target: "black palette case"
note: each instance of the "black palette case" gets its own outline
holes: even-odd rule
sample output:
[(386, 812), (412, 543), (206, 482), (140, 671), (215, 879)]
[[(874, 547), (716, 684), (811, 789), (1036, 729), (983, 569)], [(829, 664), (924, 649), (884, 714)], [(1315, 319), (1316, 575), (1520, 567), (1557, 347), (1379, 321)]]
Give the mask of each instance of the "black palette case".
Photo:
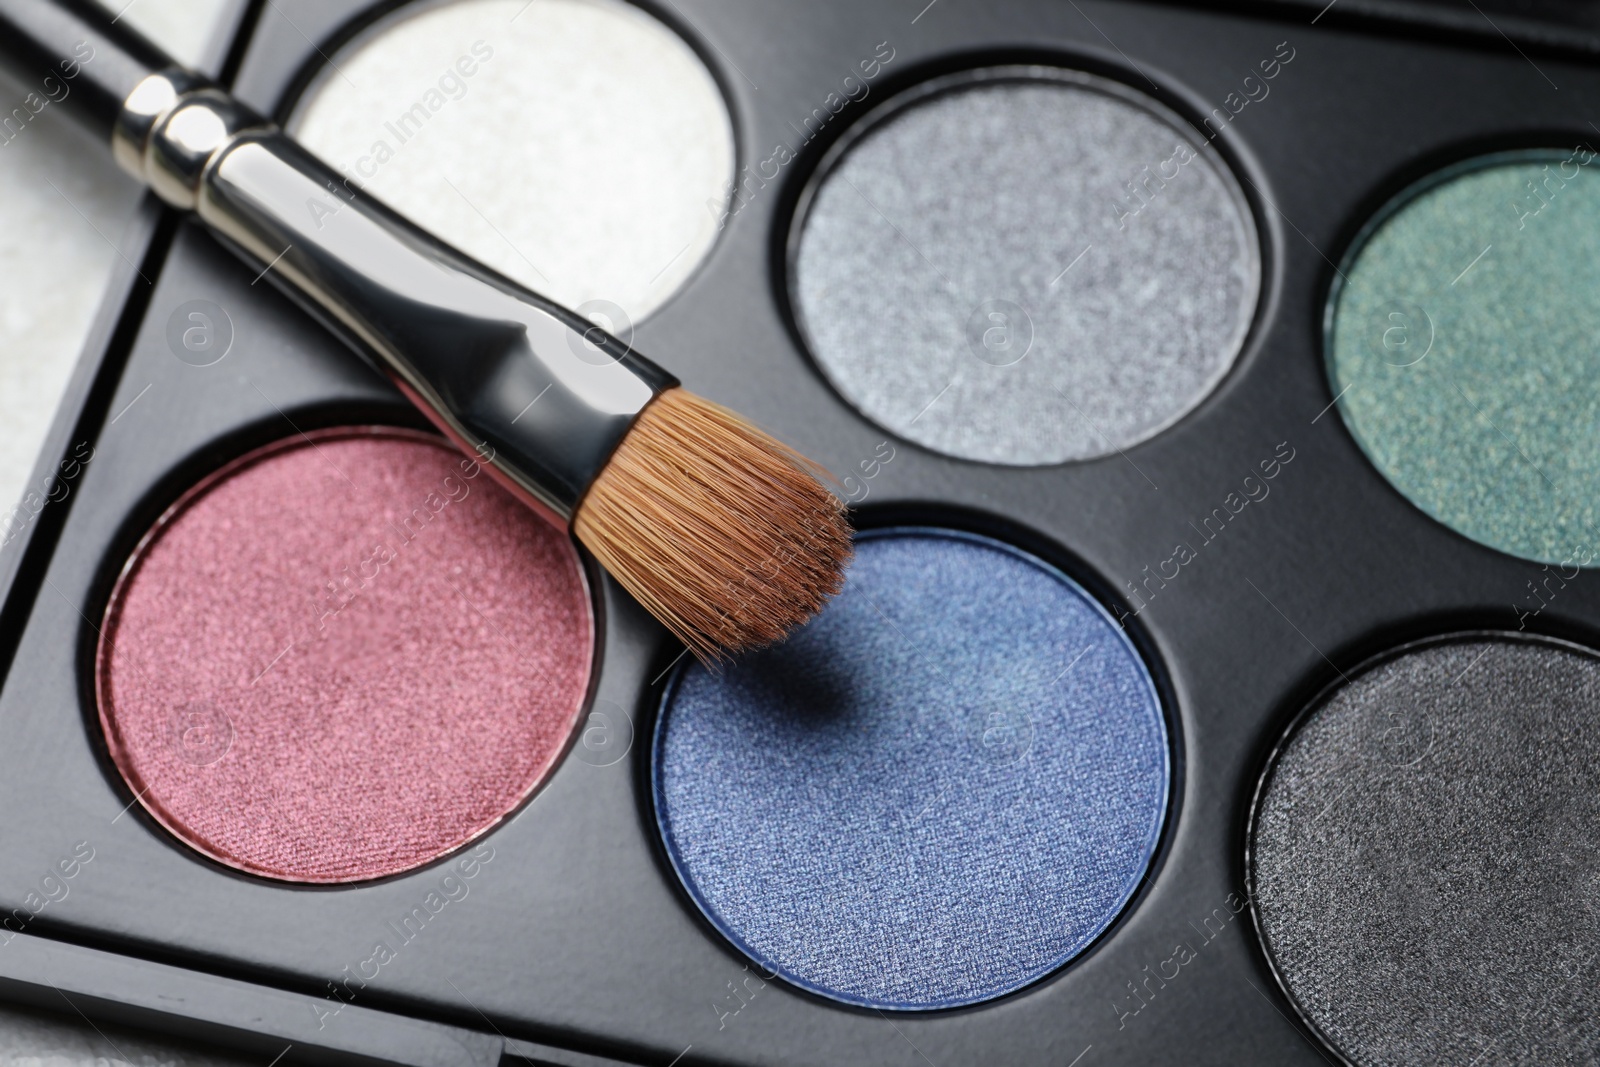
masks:
[[(1268, 1064), (1318, 1064), (1332, 1058), (1278, 986), (1249, 921), (1243, 854), (1249, 807), (1267, 757), (1303, 704), (1345, 668), (1404, 640), (1463, 629), (1516, 629), (1512, 604), (1540, 568), (1472, 543), (1424, 517), (1371, 467), (1330, 405), (1322, 342), (1323, 309), (1340, 259), (1364, 223), (1397, 191), (1444, 164), (1495, 149), (1584, 143), (1600, 81), (1575, 39), (1531, 41), (1338, 12), (1319, 17), (1301, 4), (1215, 11), (1103, 0), (894, 3), (749, 4), (727, 0), (677, 0), (647, 7), (695, 47), (727, 96), (741, 165), (754, 166), (858, 64), (886, 42), (894, 54), (865, 101), (850, 105), (771, 184), (730, 217), (706, 263), (673, 300), (636, 329), (635, 343), (693, 390), (736, 409), (834, 471), (861, 476), (887, 436), (834, 393), (806, 353), (789, 304), (786, 249), (801, 192), (830, 144), (882, 98), (935, 76), (979, 66), (1033, 62), (1085, 70), (1150, 93), (1199, 129), (1223, 107), (1229, 116), (1215, 142), (1249, 199), (1262, 247), (1262, 287), (1252, 332), (1224, 383), (1184, 420), (1122, 456), (1031, 469), (952, 460), (902, 441), (873, 477), (860, 523), (930, 522), (992, 534), (1057, 563), (1124, 618), (1162, 682), (1177, 758), (1165, 837), (1143, 886), (1108, 933), (1060, 971), (1017, 993), (967, 1010), (889, 1014), (837, 1004), (763, 977), (702, 919), (670, 870), (651, 812), (647, 741), (678, 645), (595, 568), (599, 636), (593, 696), (630, 714), (635, 742), (626, 758), (603, 768), (568, 758), (529, 806), (468, 851), (398, 877), (338, 888), (298, 887), (245, 876), (199, 858), (147, 818), (106, 756), (93, 696), (96, 631), (121, 564), (155, 518), (196, 480), (256, 446), (320, 426), (423, 423), (394, 389), (190, 223), (146, 205), (140, 257), (120, 272), (36, 474), (67, 486), (0, 552), (0, 809), (8, 813), (0, 840), (0, 995), (221, 1044), (285, 1061), (492, 1067), (507, 1056), (554, 1064)], [(241, 9), (232, 84), (243, 101), (281, 119), (328, 54), (385, 12), (354, 1), (273, 0)], [(1283, 463), (1270, 487), (1153, 597), (1128, 593), (1267, 459)], [(227, 358), (201, 368), (173, 357), (168, 318), (194, 299), (225, 308), (234, 336)], [(438, 913), (366, 982), (350, 976), (398, 922), (463, 863), (472, 866), (469, 895)], [(1542, 631), (1592, 644), (1600, 627), (1600, 592), (1578, 582), (1535, 621)], [(1236, 105), (1261, 60), (1291, 55), (1263, 98)], [(1179, 946), (1190, 949), (1175, 978), (1150, 982)]]

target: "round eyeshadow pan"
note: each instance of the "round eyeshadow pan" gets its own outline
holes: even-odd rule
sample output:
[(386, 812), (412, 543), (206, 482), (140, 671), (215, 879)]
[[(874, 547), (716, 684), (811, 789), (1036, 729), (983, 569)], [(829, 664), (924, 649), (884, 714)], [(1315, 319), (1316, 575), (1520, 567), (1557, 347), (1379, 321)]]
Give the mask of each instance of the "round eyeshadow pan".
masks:
[(652, 766), (657, 821), (672, 865), (707, 920), (766, 971), (836, 1001), (885, 1009), (936, 1009), (982, 1002), (1023, 987), (1066, 964), (1109, 927), (1141, 884), (1158, 843), (1167, 804), (1170, 771), (1166, 723), (1151, 675), (1124, 633), (1078, 584), (1032, 556), (987, 538), (944, 530), (901, 528), (862, 533), (843, 593), (786, 643), (744, 657), (718, 675), (694, 663), (675, 676), (657, 721)]
[(1414, 505), (1455, 532), (1504, 552), (1538, 562), (1589, 565), (1600, 552), (1600, 380), (1592, 347), (1600, 331), (1600, 264), (1592, 252), (1593, 234), (1600, 229), (1600, 181), (1577, 149), (1504, 154), (1476, 159), (1434, 176), (1399, 195), (1359, 236), (1329, 299), (1326, 344), (1329, 378), (1343, 421), (1376, 469)]
[(593, 319), (621, 338), (681, 289), (714, 245), (734, 177), (735, 141), (726, 103), (710, 71), (682, 37), (638, 6), (618, 0), (458, 0), (406, 5), (360, 34), (337, 54), (297, 103), (288, 127), (304, 145), (345, 172), (354, 188), (366, 190), (442, 239), (519, 282)]
[(1042, 465), (1109, 455), (1147, 440), (1194, 409), (1231, 368), (1251, 325), (1260, 285), (1260, 251), (1252, 215), (1235, 179), (1202, 134), (1161, 104), (1119, 82), (1048, 66), (979, 69), (927, 83), (891, 100), (857, 124), (831, 152), (796, 219), (790, 258), (792, 302), (802, 334), (819, 368), (848, 402), (887, 430), (949, 456), (998, 464)]
[(1573, 1063), (1590, 1061), (1600, 1030), (1600, 993), (1591, 979), (1600, 941), (1600, 656), (1554, 639), (1474, 633), (1408, 647), (1362, 669), (1318, 699), (1273, 759), (1257, 797), (1249, 841), (1248, 875), (1255, 920), (1271, 965), (1292, 1002), (1333, 1048), (1359, 1067), (1423, 1063)]
[(594, 624), (585, 575), (569, 537), (530, 513), (439, 438), (402, 429), (366, 428), (318, 432), (253, 451), (194, 487), (165, 513), (129, 559), (107, 609), (96, 663), (100, 718), (111, 760), (148, 813), (181, 841), (219, 863), (268, 878), (311, 883), (349, 882), (394, 874), (440, 858), (503, 821), (539, 786), (564, 750), (586, 697), (594, 646)]

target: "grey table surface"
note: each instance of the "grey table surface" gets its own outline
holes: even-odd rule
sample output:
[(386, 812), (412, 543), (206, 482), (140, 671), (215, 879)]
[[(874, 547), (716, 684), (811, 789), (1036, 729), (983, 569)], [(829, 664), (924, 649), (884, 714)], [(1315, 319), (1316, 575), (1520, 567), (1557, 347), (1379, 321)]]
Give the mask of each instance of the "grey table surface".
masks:
[(109, 1025), (98, 1025), (75, 1013), (65, 1000), (61, 1014), (0, 1004), (0, 1067), (264, 1067), (268, 1065)]

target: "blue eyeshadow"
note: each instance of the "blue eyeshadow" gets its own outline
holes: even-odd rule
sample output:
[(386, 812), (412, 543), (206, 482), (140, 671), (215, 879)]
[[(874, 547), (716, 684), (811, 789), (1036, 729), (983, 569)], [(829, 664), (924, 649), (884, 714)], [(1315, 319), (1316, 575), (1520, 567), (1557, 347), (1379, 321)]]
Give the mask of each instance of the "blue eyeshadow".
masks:
[(1026, 553), (988, 538), (938, 529), (900, 528), (862, 533), (843, 594), (786, 643), (744, 657), (719, 674), (692, 663), (673, 678), (655, 729), (652, 769), (656, 816), (668, 855), (687, 892), (712, 925), (768, 973), (837, 1001), (883, 1009), (927, 1010), (975, 1004), (1021, 988), (1073, 960), (1114, 921), (1142, 881), (1158, 843), (1169, 795), (1170, 761), (1166, 721), (1149, 670), (1124, 633), (1095, 600), (1063, 573)]

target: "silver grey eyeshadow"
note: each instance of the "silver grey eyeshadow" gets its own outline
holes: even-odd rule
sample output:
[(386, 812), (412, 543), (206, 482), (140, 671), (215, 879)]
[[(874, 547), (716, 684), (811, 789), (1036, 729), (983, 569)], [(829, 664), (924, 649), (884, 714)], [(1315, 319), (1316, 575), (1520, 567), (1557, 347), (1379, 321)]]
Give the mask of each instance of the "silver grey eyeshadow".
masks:
[(1021, 77), (979, 71), (962, 84), (897, 107), (894, 103), (826, 169), (801, 220), (792, 263), (792, 295), (803, 334), (819, 367), (849, 402), (887, 430), (947, 455), (999, 464), (1040, 465), (1107, 455), (1150, 438), (1201, 403), (1231, 367), (1249, 328), (1261, 283), (1259, 245), (1251, 214), (1235, 180), (1202, 135), (1153, 100), (1102, 78), (1048, 68)]
[(1360, 675), (1335, 692), (1284, 747), (1261, 795), (1251, 837), (1251, 894), (1267, 952), (1292, 999), (1338, 1051), (1360, 1067), (1396, 1064), (1544, 1064), (1593, 1062), (1600, 1035), (1600, 659), (1555, 642), (1473, 638), (1412, 651)]

